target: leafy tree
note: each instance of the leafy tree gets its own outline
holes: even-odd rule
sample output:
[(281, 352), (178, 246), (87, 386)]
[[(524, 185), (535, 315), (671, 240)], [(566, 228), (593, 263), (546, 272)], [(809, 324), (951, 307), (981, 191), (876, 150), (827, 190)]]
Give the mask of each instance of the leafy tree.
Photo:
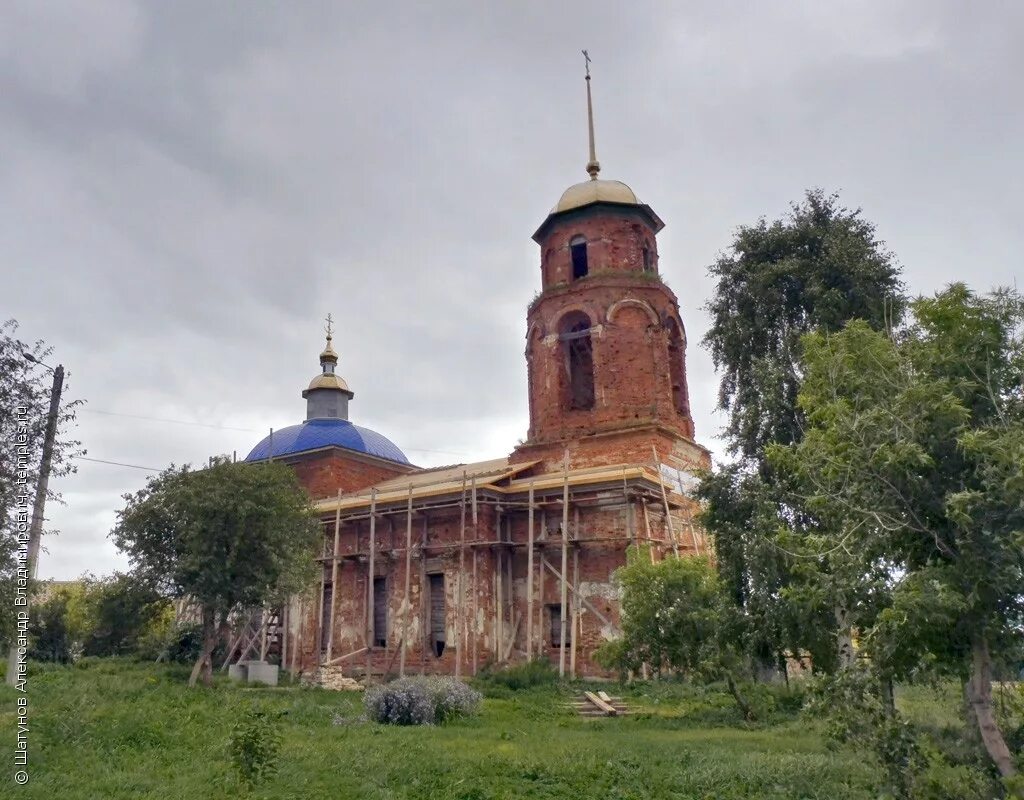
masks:
[(622, 589), (622, 637), (604, 646), (598, 656), (609, 667), (637, 671), (646, 663), (656, 674), (677, 671), (708, 680), (724, 680), (745, 718), (753, 721), (755, 712), (740, 690), (740, 681), (751, 673), (744, 643), (750, 631), (731, 603), (726, 600), (721, 581), (707, 558), (667, 559), (653, 564), (645, 557), (633, 557), (628, 565), (616, 571), (615, 576)]
[(739, 227), (731, 247), (708, 270), (717, 280), (715, 292), (707, 307), (713, 321), (703, 340), (722, 376), (719, 391), (719, 406), (730, 415), (726, 431), (731, 451), (743, 460), (761, 464), (765, 447), (771, 443), (788, 444), (799, 440), (803, 421), (796, 401), (801, 379), (801, 335), (813, 331), (838, 331), (851, 319), (864, 319), (872, 328), (882, 330), (899, 320), (904, 304), (898, 267), (876, 236), (874, 224), (862, 218), (860, 209), (852, 210), (840, 206), (838, 196), (818, 189), (807, 191), (803, 203), (793, 204), (788, 218)]
[(735, 463), (703, 476), (697, 495), (705, 502), (700, 517), (702, 525), (714, 534), (716, 562), (725, 596), (753, 622), (748, 641), (751, 656), (761, 668), (773, 665), (784, 674), (786, 653), (809, 652), (817, 669), (831, 669), (836, 662), (831, 605), (828, 599), (804, 585), (799, 594), (794, 591), (797, 575), (807, 576), (812, 565), (796, 564), (786, 548), (788, 524), (783, 518), (779, 496), (785, 496), (779, 485)]
[(808, 426), (800, 444), (770, 450), (775, 463), (793, 472), (807, 489), (807, 507), (841, 522), (833, 529), (840, 547), (865, 570), (883, 563), (897, 577), (889, 604), (865, 630), (865, 643), (874, 661), (897, 678), (911, 677), (922, 669), (951, 672), (963, 679), (971, 715), (990, 758), (1004, 777), (1017, 770), (994, 713), (991, 692), (993, 664), (1001, 655), (1017, 652), (1024, 627), (1024, 305), (1019, 294), (1003, 290), (980, 298), (959, 283), (931, 298), (913, 302), (915, 322), (900, 338), (892, 338), (857, 320), (838, 333), (813, 333), (804, 339), (805, 376), (799, 402)]
[(887, 791), (879, 796), (897, 800), (938, 800), (945, 798), (960, 800), (990, 800), (1003, 794), (997, 785), (998, 781), (986, 768), (983, 757), (976, 760), (973, 753), (951, 744), (939, 731), (911, 720), (886, 705), (885, 698), (877, 692), (877, 674), (870, 663), (862, 661), (851, 668), (820, 678), (812, 683), (804, 711), (808, 718), (825, 722), (827, 734), (831, 740), (851, 745), (869, 753), (876, 759)]
[(200, 676), (207, 685), (213, 680), (211, 655), (219, 640), (226, 635), (231, 612), (280, 601), (285, 595), (307, 586), (314, 573), (313, 557), (321, 535), (317, 517), (293, 470), (286, 465), (233, 463), (221, 458), (203, 470), (173, 467), (150, 479), (144, 490), (125, 496), (126, 504), (111, 535), (118, 547), (128, 553), (136, 576), (172, 596), (189, 596), (202, 610), (203, 646), (188, 682), (193, 686)]
[(731, 246), (708, 270), (717, 280), (715, 292), (707, 307), (713, 321), (703, 341), (720, 373), (719, 407), (728, 413), (727, 441), (738, 462), (704, 478), (697, 493), (706, 506), (701, 522), (714, 538), (719, 569), (734, 601), (753, 622), (752, 653), (763, 665), (780, 658), (783, 649), (811, 651), (818, 669), (834, 666), (837, 654), (828, 652), (829, 637), (840, 636), (839, 649), (847, 662), (852, 654), (850, 609), (855, 599), (834, 594), (830, 574), (835, 566), (828, 558), (795, 563), (784, 543), (788, 530), (819, 528), (828, 521), (809, 515), (788, 483), (765, 459), (764, 450), (771, 443), (789, 444), (800, 440), (805, 421), (796, 401), (802, 378), (801, 337), (811, 331), (838, 331), (851, 319), (862, 319), (879, 331), (900, 321), (904, 305), (898, 269), (862, 212), (841, 207), (837, 195), (814, 189), (783, 219), (739, 227)]
[[(24, 488), (29, 508), (34, 497), (40, 462), (45, 425), (50, 401), (51, 375), (23, 357), (25, 352), (42, 362), (52, 357), (53, 350), (41, 341), (27, 343), (17, 338), (18, 324), (13, 319), (0, 323), (0, 446), (0, 642), (8, 642), (12, 631), (17, 542), (15, 524), (19, 488), (17, 447), (27, 447), (27, 482)], [(66, 432), (73, 426), (80, 400), (66, 401), (61, 404), (48, 490), (48, 502), (60, 502), (60, 494), (54, 490), (54, 478), (63, 477), (75, 471), (73, 457), (85, 454), (79, 442), (69, 438)], [(18, 440), (19, 421), (13, 412), (18, 407), (25, 408), (27, 442), (22, 445)], [(68, 396), (66, 375), (64, 397)]]
[(151, 585), (130, 574), (116, 574), (107, 579), (92, 582), (88, 589), (91, 611), (90, 629), (83, 639), (83, 654), (89, 656), (106, 656), (136, 654), (147, 640), (159, 640), (165, 632), (158, 629), (167, 625), (169, 612), (173, 611), (171, 603)]
[(67, 619), (68, 595), (57, 590), (43, 601), (32, 606), (29, 612), (28, 631), (31, 643), (28, 654), (28, 658), (39, 661), (46, 661), (60, 663), (70, 663), (74, 655), (74, 642), (68, 630)]

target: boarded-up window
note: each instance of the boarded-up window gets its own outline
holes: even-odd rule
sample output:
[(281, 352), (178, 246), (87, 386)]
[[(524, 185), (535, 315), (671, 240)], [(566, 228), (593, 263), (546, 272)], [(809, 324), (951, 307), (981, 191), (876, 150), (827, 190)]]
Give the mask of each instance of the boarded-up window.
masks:
[(333, 601), (333, 585), (330, 583), (325, 583), (323, 587), (321, 627), (321, 640), (320, 647), (322, 653), (326, 653), (328, 646), (328, 642), (330, 635), (330, 628), (331, 608)]
[[(561, 604), (551, 604), (547, 606), (549, 615), (550, 625), (550, 646), (554, 647), (558, 647), (562, 646), (561, 633)], [(567, 618), (566, 623), (567, 639), (570, 643), (572, 634), (571, 625), (571, 619)]]
[(373, 638), (374, 646), (383, 647), (387, 646), (387, 583), (385, 578), (375, 578), (373, 582)]
[(429, 574), (429, 627), (431, 647), (436, 657), (440, 657), (443, 653), (445, 648), (445, 583), (443, 574)]

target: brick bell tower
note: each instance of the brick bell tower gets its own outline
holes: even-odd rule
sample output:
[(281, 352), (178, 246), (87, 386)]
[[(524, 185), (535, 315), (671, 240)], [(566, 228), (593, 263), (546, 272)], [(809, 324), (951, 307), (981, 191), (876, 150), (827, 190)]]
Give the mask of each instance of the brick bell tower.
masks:
[(590, 155), (586, 168), (590, 179), (567, 189), (532, 238), (541, 248), (541, 292), (528, 308), (526, 350), (528, 373), (530, 424), (528, 438), (514, 451), (513, 462), (540, 458), (553, 467), (568, 447), (573, 468), (624, 463), (651, 463), (653, 446), (662, 458), (694, 466), (707, 464), (707, 451), (695, 443), (686, 379), (685, 354), (686, 337), (675, 294), (661, 281), (656, 236), (665, 224), (624, 182), (599, 179), (600, 167), (595, 151), (593, 111), (588, 58), (586, 80)]

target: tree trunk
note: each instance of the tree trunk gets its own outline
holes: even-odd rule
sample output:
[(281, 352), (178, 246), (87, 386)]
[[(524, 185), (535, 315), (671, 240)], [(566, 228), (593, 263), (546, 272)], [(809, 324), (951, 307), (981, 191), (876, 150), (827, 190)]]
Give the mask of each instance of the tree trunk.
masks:
[(790, 684), (788, 666), (788, 662), (784, 651), (778, 651), (777, 658), (778, 668), (783, 678), (786, 689), (791, 689)]
[(201, 676), (204, 686), (210, 686), (212, 682), (212, 654), (227, 622), (222, 620), (221, 626), (217, 624), (216, 614), (213, 608), (207, 606), (202, 609), (202, 621), (203, 641), (201, 651), (190, 675), (188, 685), (193, 688)]
[(992, 677), (992, 664), (987, 639), (983, 634), (976, 634), (972, 639), (972, 665), (971, 674), (966, 686), (966, 692), (970, 707), (977, 722), (980, 735), (987, 752), (997, 767), (1002, 778), (1017, 774), (1014, 761), (997, 722), (992, 703), (991, 689)]
[(844, 604), (840, 603), (833, 609), (837, 626), (837, 661), (840, 671), (854, 666), (855, 656), (852, 637), (852, 627), (849, 621), (849, 613)]
[(724, 673), (728, 688), (734, 698), (746, 721), (756, 721), (756, 716), (752, 709), (743, 696), (734, 680), (730, 671), (726, 670)]

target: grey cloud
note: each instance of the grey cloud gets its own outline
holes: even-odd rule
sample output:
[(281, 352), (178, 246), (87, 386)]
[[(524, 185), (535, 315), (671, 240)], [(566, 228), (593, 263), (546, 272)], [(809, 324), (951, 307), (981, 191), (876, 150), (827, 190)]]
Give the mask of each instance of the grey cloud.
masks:
[[(423, 465), (505, 454), (527, 428), (524, 311), (539, 283), (538, 254), (529, 237), (566, 186), (584, 177), (585, 131), (580, 48), (589, 47), (594, 63), (599, 155), (607, 177), (623, 179), (668, 222), (659, 244), (666, 279), (679, 296), (687, 331), (689, 376), (699, 438), (717, 450), (716, 382), (708, 356), (697, 346), (707, 323), (701, 308), (712, 288), (704, 270), (739, 224), (779, 214), (810, 185), (842, 190), (846, 204), (861, 205), (905, 266), (910, 289), (927, 293), (958, 277), (984, 288), (1020, 275), (1023, 105), (1017, 76), (1024, 72), (1024, 11), (1018, 8), (931, 2), (834, 4), (586, 3), (167, 3), (163, 2), (15, 3), (0, 34), (0, 224), (5, 313), (19, 318), (26, 336), (49, 340), (93, 409), (252, 429), (247, 433), (81, 413), (79, 434), (94, 457), (154, 467), (247, 449), (267, 431), (302, 419), (300, 391), (316, 370), (324, 314), (339, 318), (340, 369), (356, 391), (352, 418), (388, 434)], [(85, 462), (62, 486), (69, 502), (50, 515), (63, 534), (51, 540), (41, 572), (62, 577), (121, 566), (105, 537), (122, 493), (142, 486), (144, 471)]]

